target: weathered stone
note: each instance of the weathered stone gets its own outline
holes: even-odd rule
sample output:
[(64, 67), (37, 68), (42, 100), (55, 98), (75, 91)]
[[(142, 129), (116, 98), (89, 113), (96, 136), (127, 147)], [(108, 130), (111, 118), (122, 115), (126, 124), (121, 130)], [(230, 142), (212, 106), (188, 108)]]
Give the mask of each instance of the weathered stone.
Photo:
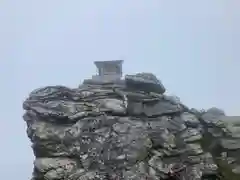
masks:
[(34, 163), (35, 169), (43, 174), (44, 179), (51, 180), (59, 180), (65, 178), (67, 177), (65, 176), (72, 174), (70, 173), (77, 169), (77, 162), (70, 159), (64, 158), (37, 158)]
[(131, 115), (135, 115), (137, 116), (144, 115), (148, 117), (152, 117), (164, 115), (169, 114), (179, 113), (183, 110), (181, 106), (172, 104), (168, 101), (160, 100), (161, 101), (145, 103), (137, 102), (131, 102), (131, 100), (128, 104), (128, 113)]
[(240, 143), (239, 139), (226, 139), (224, 138), (220, 140), (221, 145), (223, 148), (231, 150), (240, 149)]
[(111, 112), (115, 114), (126, 114), (126, 108), (124, 104), (124, 101), (123, 100), (113, 99), (100, 99), (95, 101), (97, 102), (95, 103), (98, 103), (98, 108), (100, 112)]
[[(121, 67), (113, 68), (116, 64), (109, 62), (103, 62), (112, 65), (107, 67), (99, 66), (99, 75), (87, 80), (75, 90), (62, 86), (51, 86), (40, 88), (32, 92), (22, 105), (26, 111), (23, 117), (27, 125), (27, 134), (31, 141), (33, 150), (35, 156), (33, 180), (89, 180), (93, 179), (100, 180), (120, 179), (127, 180), (160, 180), (168, 179), (171, 174), (172, 178), (178, 176), (179, 180), (196, 180), (203, 178), (209, 180), (218, 175), (219, 168), (214, 159), (222, 159), (232, 166), (232, 173), (239, 174), (240, 133), (238, 121), (234, 120), (234, 126), (221, 109), (213, 108), (206, 111), (189, 110), (177, 97), (164, 95), (165, 89), (159, 80), (152, 73), (141, 73), (134, 75), (127, 75), (125, 79), (121, 79)], [(108, 76), (115, 74), (112, 78)]]
[(180, 117), (186, 124), (189, 128), (190, 127), (197, 128), (200, 124), (200, 122), (198, 118), (193, 114), (186, 112), (185, 112), (181, 114)]
[(126, 75), (125, 78), (127, 86), (130, 88), (147, 92), (155, 92), (161, 94), (165, 92), (165, 88), (164, 87), (160, 81), (161, 80), (158, 80), (156, 76), (150, 73), (138, 73), (140, 74), (132, 75)]
[(185, 142), (187, 143), (190, 142), (200, 141), (202, 138), (202, 134), (196, 129), (190, 129), (190, 128), (186, 130), (181, 133), (180, 136), (184, 141)]
[(236, 166), (232, 171), (236, 174), (240, 174), (240, 166)]

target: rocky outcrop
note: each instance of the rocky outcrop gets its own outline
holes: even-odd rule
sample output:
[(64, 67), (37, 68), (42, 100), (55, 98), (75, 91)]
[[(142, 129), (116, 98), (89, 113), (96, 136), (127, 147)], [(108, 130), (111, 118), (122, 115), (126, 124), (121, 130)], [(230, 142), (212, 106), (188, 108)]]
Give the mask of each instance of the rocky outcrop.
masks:
[(217, 179), (219, 172), (219, 159), (231, 165), (232, 172), (236, 174), (240, 171), (238, 154), (240, 149), (239, 128), (224, 123), (225, 114), (221, 110), (213, 108), (205, 112), (190, 109), (181, 103), (178, 98), (164, 95), (165, 89), (161, 82), (151, 73), (142, 73), (135, 75), (127, 75), (124, 80), (109, 81), (89, 79), (84, 81), (82, 85), (75, 89), (59, 86), (49, 86), (32, 91), (22, 106), (26, 111), (24, 115), (24, 119), (27, 125), (27, 134), (31, 141), (34, 154), (36, 158), (34, 164), (33, 180), (89, 180), (93, 179), (154, 180), (174, 178), (178, 177), (181, 180)]
[[(240, 117), (234, 116), (225, 116), (224, 112), (216, 108), (212, 108), (202, 115), (201, 119), (205, 129), (204, 138), (205, 142), (204, 146), (210, 151), (215, 158), (220, 170), (226, 178), (231, 177), (228, 179), (235, 180), (240, 179), (240, 122)], [(224, 172), (227, 168), (228, 172)]]

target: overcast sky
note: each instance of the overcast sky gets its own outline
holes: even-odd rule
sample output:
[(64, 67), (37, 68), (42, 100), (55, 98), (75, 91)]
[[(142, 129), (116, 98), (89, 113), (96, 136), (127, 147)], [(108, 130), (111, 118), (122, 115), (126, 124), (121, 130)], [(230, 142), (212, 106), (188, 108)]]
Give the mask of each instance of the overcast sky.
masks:
[(155, 73), (170, 93), (179, 96), (183, 102), (190, 107), (207, 108), (214, 106), (224, 109), (228, 115), (239, 115), (240, 89), (240, 59), (240, 23), (240, 0), (234, 0), (100, 0), (33, 0), (0, 0), (0, 66), (1, 98), (0, 109), (1, 113), (0, 150), (0, 179), (17, 180), (30, 179), (33, 159), (30, 143), (25, 132), (26, 127), (22, 118), (22, 102), (32, 90), (42, 86), (60, 84), (75, 88), (85, 78), (90, 78), (96, 71), (92, 61), (119, 59), (124, 59), (124, 73), (149, 72)]

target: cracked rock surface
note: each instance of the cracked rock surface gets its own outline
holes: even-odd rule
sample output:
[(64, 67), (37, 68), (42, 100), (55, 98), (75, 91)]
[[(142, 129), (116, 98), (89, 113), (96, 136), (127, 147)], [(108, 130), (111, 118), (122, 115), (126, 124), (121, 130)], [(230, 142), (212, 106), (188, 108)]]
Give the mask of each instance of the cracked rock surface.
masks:
[[(219, 174), (219, 166), (216, 162), (217, 157), (231, 165), (231, 171), (235, 174), (240, 173), (240, 159), (237, 154), (240, 154), (240, 126), (225, 123), (226, 116), (223, 111), (216, 108), (203, 112), (188, 108), (177, 99), (164, 94), (165, 89), (161, 82), (152, 73), (141, 73), (134, 75), (127, 75), (124, 80), (114, 81), (86, 80), (77, 89), (72, 89), (62, 86), (49, 86), (37, 89), (32, 92), (22, 105), (25, 110), (24, 119), (27, 125), (27, 134), (32, 143), (32, 148), (35, 156), (33, 176), (32, 180), (118, 180), (160, 180), (169, 179), (169, 172), (184, 167), (179, 174), (179, 180), (185, 180), (216, 179)], [(209, 138), (206, 143), (203, 138)]]

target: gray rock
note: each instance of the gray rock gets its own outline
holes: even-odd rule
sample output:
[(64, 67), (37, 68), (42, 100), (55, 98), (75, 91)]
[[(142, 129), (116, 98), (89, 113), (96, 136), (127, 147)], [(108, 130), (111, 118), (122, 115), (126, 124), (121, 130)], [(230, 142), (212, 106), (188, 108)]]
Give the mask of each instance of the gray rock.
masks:
[(197, 129), (193, 129), (189, 128), (187, 129), (180, 134), (180, 136), (184, 141), (184, 142), (188, 143), (191, 142), (200, 141), (202, 139), (202, 135)]
[(197, 128), (200, 124), (200, 122), (198, 118), (193, 114), (186, 112), (185, 112), (181, 114), (180, 117), (185, 123), (188, 127), (190, 127)]
[(156, 76), (150, 73), (139, 73), (135, 75), (126, 75), (125, 78), (127, 87), (142, 91), (149, 92), (155, 92), (161, 94), (163, 94), (165, 91), (165, 89), (160, 80), (158, 80)]
[(216, 115), (221, 116), (225, 116), (225, 112), (222, 110), (218, 108), (214, 107), (213, 107), (209, 109), (205, 112), (207, 113)]
[(128, 104), (128, 113), (131, 115), (139, 116), (140, 115), (144, 115), (150, 117), (159, 116), (169, 114), (179, 113), (179, 112), (183, 111), (183, 108), (179, 105), (172, 104), (171, 102), (162, 100), (158, 100), (160, 101), (146, 103), (136, 102), (131, 102), (131, 100)]
[(109, 111), (107, 112), (111, 112), (117, 114), (126, 114), (126, 108), (124, 104), (124, 101), (123, 100), (113, 99), (109, 99), (105, 98), (107, 99), (100, 99), (95, 101), (98, 105), (98, 107), (99, 111), (104, 112)]
[(232, 171), (232, 172), (236, 174), (240, 174), (240, 166), (239, 165), (235, 167), (234, 167)]
[(220, 141), (221, 145), (224, 149), (233, 150), (240, 149), (240, 140), (238, 139), (228, 139), (222, 138)]
[[(226, 116), (222, 110), (212, 108), (205, 112), (190, 110), (175, 97), (164, 95), (165, 89), (161, 83), (153, 74), (144, 73), (133, 75), (126, 75), (125, 80), (99, 78), (87, 80), (75, 90), (62, 86), (51, 86), (40, 88), (30, 93), (29, 97), (24, 101), (23, 106), (25, 113), (23, 117), (27, 125), (27, 134), (31, 141), (33, 150), (35, 156), (33, 180), (88, 180), (95, 179), (104, 180), (111, 179), (156, 180), (169, 178), (169, 173), (179, 176), (181, 180), (196, 180), (202, 177), (207, 178), (218, 173), (218, 167), (213, 160), (213, 152), (208, 149), (217, 149), (226, 161), (234, 164), (232, 172), (239, 173), (239, 165), (238, 150), (240, 150), (239, 141), (239, 129), (237, 125), (228, 124), (223, 120)], [(202, 142), (207, 135), (211, 137), (209, 141), (214, 143), (207, 144), (210, 148), (203, 147)]]
[(70, 159), (64, 158), (37, 158), (34, 163), (35, 169), (39, 172), (43, 173), (43, 175), (44, 179), (51, 180), (59, 180), (64, 178), (71, 174), (77, 167), (77, 162)]

